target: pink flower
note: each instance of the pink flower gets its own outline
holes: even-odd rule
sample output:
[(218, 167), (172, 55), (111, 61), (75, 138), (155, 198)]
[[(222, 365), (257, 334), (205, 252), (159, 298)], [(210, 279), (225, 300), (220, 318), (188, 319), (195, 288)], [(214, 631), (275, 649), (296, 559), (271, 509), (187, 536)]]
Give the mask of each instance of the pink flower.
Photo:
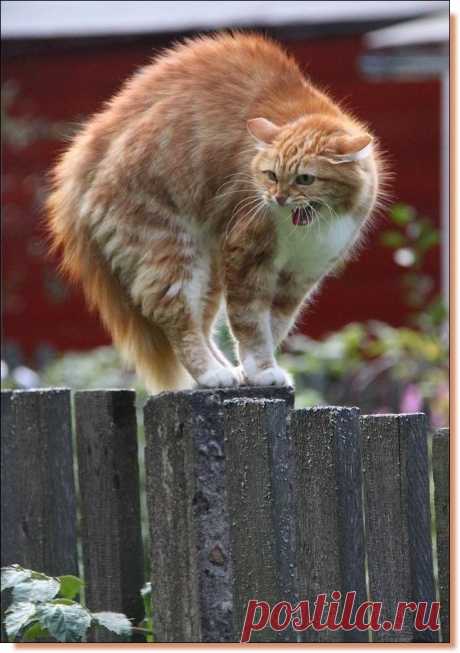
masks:
[(400, 409), (401, 413), (408, 413), (421, 412), (423, 405), (423, 399), (420, 391), (418, 387), (414, 384), (410, 384), (405, 387), (401, 400)]

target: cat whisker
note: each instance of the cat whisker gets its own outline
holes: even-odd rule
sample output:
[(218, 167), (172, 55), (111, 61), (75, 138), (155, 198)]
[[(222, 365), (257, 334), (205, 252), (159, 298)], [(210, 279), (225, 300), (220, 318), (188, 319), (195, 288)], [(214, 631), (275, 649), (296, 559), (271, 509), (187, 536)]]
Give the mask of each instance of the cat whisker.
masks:
[[(225, 238), (226, 239), (232, 235), (235, 229), (241, 224), (245, 229), (249, 228), (255, 219), (263, 215), (259, 216), (260, 211), (267, 208), (265, 201), (257, 197), (258, 201), (255, 206), (251, 209), (252, 213), (249, 218), (238, 222), (238, 217), (241, 217), (241, 208), (238, 214), (234, 215), (234, 216), (229, 226), (233, 225), (231, 229), (227, 229), (226, 233)], [(243, 209), (247, 212), (247, 206)]]
[(245, 187), (243, 183), (242, 183), (240, 187), (234, 188), (230, 190), (228, 190), (213, 197), (214, 200), (219, 200), (225, 197), (244, 192), (245, 188), (249, 190), (253, 190), (246, 185)]
[[(214, 200), (218, 200), (226, 196), (234, 194), (241, 192), (246, 188), (249, 190), (258, 188), (252, 179), (247, 179), (243, 178), (235, 180), (233, 179), (220, 186), (218, 190), (214, 195), (212, 199)], [(224, 190), (228, 187), (231, 187), (226, 190)]]
[(246, 194), (235, 206), (232, 211), (235, 212), (238, 208), (239, 207), (247, 201), (249, 202), (253, 200), (256, 201), (265, 201), (260, 195), (260, 194), (256, 192), (256, 193), (251, 192), (251, 194), (250, 195)]
[(327, 216), (327, 217), (320, 213), (320, 218), (322, 217), (326, 223), (330, 223), (333, 220), (338, 217), (336, 211), (323, 199), (318, 198), (316, 201), (321, 204), (325, 206), (328, 210), (329, 212), (329, 216)]
[(259, 198), (253, 198), (248, 201), (246, 205), (241, 206), (237, 208), (233, 211), (232, 216), (227, 226), (226, 233), (226, 238), (232, 233), (233, 227), (238, 220), (241, 215), (243, 211), (251, 210), (258, 207), (260, 203), (264, 202)]

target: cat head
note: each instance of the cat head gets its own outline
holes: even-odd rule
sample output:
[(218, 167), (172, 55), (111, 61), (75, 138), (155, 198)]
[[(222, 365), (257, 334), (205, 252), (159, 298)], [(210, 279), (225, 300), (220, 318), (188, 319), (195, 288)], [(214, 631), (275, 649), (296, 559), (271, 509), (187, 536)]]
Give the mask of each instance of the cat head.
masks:
[(263, 200), (270, 205), (280, 205), (293, 210), (304, 208), (309, 210), (325, 205), (334, 210), (342, 207), (347, 208), (351, 203), (352, 197), (365, 181), (368, 170), (364, 162), (372, 155), (372, 137), (355, 126), (336, 117), (322, 116), (308, 116), (283, 126), (279, 126), (262, 117), (249, 120), (247, 124), (248, 131), (256, 143), (257, 151), (251, 165), (255, 184)]

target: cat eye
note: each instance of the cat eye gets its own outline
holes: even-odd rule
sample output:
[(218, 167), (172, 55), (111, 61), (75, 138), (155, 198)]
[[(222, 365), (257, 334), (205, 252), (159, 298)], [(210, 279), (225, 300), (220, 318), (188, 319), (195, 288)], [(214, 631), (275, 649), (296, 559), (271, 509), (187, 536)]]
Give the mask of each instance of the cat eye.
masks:
[(277, 181), (277, 177), (275, 173), (273, 171), (269, 170), (264, 170), (263, 173), (267, 175), (270, 180), (275, 182)]
[(314, 175), (307, 174), (303, 174), (296, 177), (296, 183), (300, 185), (310, 185), (314, 182), (316, 178)]

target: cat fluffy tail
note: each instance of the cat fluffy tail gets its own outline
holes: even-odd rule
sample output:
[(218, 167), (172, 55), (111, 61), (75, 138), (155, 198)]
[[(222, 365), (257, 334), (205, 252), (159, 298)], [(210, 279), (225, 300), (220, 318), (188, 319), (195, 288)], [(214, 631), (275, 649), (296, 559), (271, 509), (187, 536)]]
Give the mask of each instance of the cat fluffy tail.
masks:
[(96, 244), (91, 241), (87, 233), (76, 232), (71, 228), (63, 228), (61, 216), (56, 212), (52, 196), (48, 204), (48, 224), (51, 234), (51, 251), (62, 250), (64, 255), (60, 266), (66, 276), (82, 285), (86, 299), (91, 309), (97, 309), (104, 325), (111, 335), (116, 347), (126, 362), (135, 366), (137, 372), (150, 392), (155, 393), (164, 390), (176, 390), (190, 387), (192, 380), (178, 360), (169, 341), (161, 328), (149, 321), (131, 301), (127, 293), (102, 256)]

